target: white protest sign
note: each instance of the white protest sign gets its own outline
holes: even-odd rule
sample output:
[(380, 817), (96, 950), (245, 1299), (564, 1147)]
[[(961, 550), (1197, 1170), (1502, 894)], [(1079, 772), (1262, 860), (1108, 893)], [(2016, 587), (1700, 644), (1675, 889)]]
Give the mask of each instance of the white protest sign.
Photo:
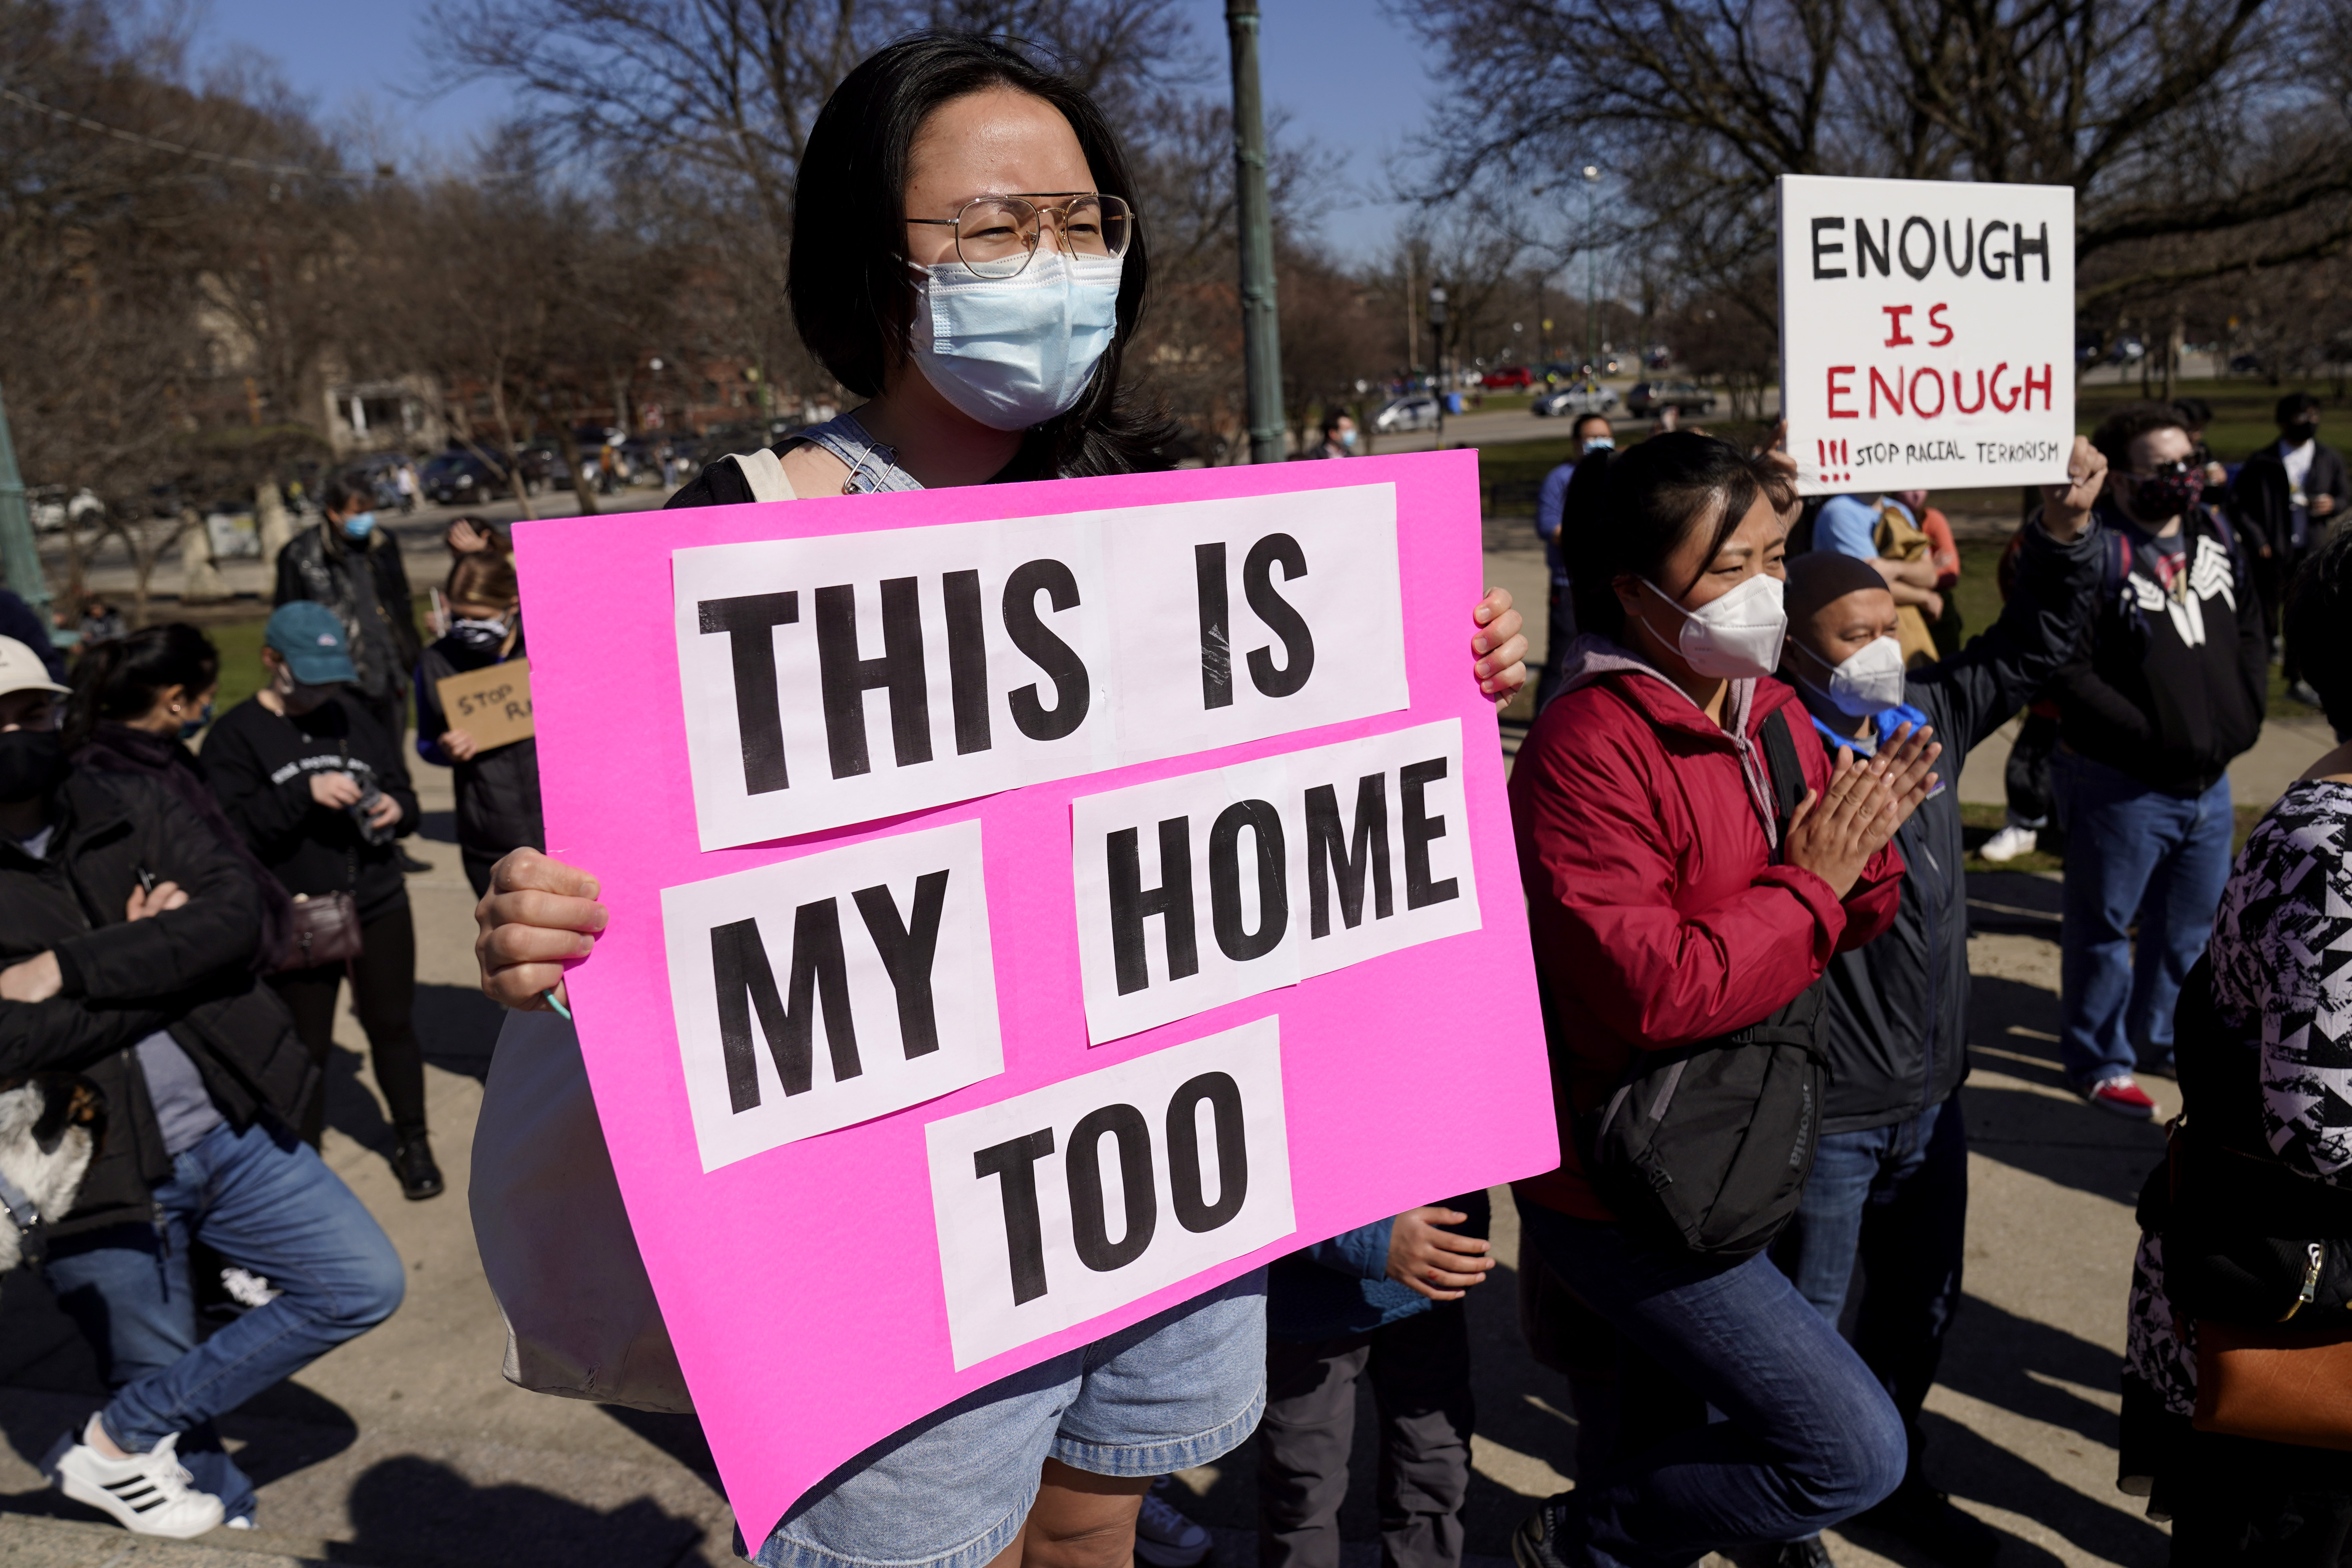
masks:
[(1078, 798), (1072, 804), (1074, 869), (1081, 972), (1090, 1040), (1097, 1045), (1403, 948), (1481, 928), (1475, 881), (1463, 822), (1461, 724), (1452, 720)]
[(2074, 191), (2069, 187), (1787, 175), (1779, 179), (1783, 408), (1801, 493), (1821, 494), (2041, 483), (2063, 479), (2074, 438)]
[(841, 847), (661, 891), (663, 923), (684, 1083), (704, 1170), (929, 1100), (1003, 1070), (982, 865), (981, 823), (968, 821)]
[(705, 850), (809, 833), (1038, 783), (1286, 733), (1406, 707), (1393, 485), (1381, 484), (1027, 519), (680, 549), (672, 554), (677, 641), (699, 841)]
[(1277, 1019), (1270, 1016), (929, 1124), (925, 1129), (953, 1363), (966, 1367), (1288, 1236), (1295, 1226)]

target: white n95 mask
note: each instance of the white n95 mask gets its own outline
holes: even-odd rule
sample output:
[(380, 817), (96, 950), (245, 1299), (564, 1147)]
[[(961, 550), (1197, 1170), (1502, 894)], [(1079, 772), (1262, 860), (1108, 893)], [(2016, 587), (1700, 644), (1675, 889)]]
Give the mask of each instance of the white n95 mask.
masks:
[(1786, 628), (1782, 579), (1760, 573), (1696, 610), (1686, 609), (1648, 579), (1641, 580), (1662, 601), (1684, 618), (1676, 646), (1685, 662), (1698, 675), (1725, 679), (1756, 679), (1771, 674), (1779, 666)]
[(1009, 431), (1027, 429), (1067, 411), (1079, 400), (1114, 335), (1122, 258), (1073, 255), (1042, 247), (1021, 273), (1009, 279), (983, 279), (955, 261), (921, 270), (911, 342), (921, 373), (952, 405), (986, 426)]
[(1892, 637), (1878, 637), (1834, 666), (1830, 666), (1814, 650), (1799, 644), (1813, 665), (1829, 669), (1827, 688), (1806, 682), (1841, 711), (1853, 718), (1866, 718), (1904, 702), (1906, 662), (1899, 640)]

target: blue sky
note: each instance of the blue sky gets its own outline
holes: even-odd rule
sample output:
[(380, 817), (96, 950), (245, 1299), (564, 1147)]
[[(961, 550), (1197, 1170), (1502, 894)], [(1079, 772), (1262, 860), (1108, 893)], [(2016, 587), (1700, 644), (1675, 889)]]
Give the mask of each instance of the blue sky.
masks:
[[(1367, 197), (1385, 184), (1385, 159), (1426, 121), (1431, 86), (1412, 38), (1370, 0), (1265, 0), (1263, 84), (1267, 102), (1289, 112), (1291, 130), (1344, 159), (1343, 179), (1351, 188), (1324, 220), (1325, 234), (1339, 249), (1377, 249), (1391, 237), (1400, 209)], [(208, 0), (197, 30), (200, 54), (244, 45), (273, 59), (291, 84), (332, 121), (352, 118), (383, 127), (403, 141), (462, 153), (473, 134), (493, 121), (506, 99), (502, 88), (478, 85), (421, 105), (405, 96), (434, 85), (419, 38), (425, 0)], [(1200, 44), (1223, 73), (1225, 57), (1223, 0), (1183, 0)]]

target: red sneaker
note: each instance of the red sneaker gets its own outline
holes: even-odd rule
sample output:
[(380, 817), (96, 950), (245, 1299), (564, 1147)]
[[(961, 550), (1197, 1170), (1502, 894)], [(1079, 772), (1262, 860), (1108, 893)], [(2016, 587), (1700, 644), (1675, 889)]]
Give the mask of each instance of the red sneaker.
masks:
[(2158, 1109), (2155, 1101), (2138, 1087), (2132, 1076), (2126, 1074), (2105, 1079), (2091, 1086), (2085, 1092), (2085, 1098), (2091, 1105), (2119, 1116), (2137, 1121), (2149, 1121), (2155, 1118)]

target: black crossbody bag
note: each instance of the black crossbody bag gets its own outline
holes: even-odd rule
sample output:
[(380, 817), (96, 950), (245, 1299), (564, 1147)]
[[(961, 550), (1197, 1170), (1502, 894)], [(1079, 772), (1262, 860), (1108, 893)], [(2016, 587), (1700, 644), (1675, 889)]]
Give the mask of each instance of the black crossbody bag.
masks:
[[(1562, 1137), (1572, 1137), (1587, 1176), (1625, 1229), (1645, 1239), (1703, 1256), (1740, 1259), (1762, 1251), (1794, 1215), (1817, 1149), (1829, 1072), (1819, 1038), (1826, 980), (1818, 980), (1795, 998), (1749, 1026), (1707, 1040), (1661, 1049), (1637, 1048), (1617, 1085), (1598, 1106), (1576, 1113)], [(1780, 824), (1780, 841), (1807, 787), (1789, 725), (1777, 710), (1759, 727)], [(1547, 1031), (1559, 1040), (1548, 993), (1544, 998)]]

